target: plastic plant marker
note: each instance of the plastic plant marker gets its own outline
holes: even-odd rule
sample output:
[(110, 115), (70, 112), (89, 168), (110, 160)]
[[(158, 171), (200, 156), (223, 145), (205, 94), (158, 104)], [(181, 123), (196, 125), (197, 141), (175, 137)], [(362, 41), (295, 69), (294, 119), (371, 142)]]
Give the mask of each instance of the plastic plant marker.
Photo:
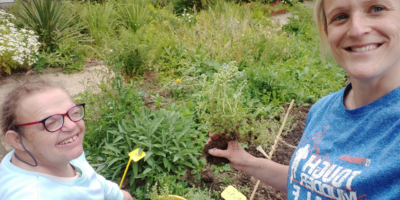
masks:
[(143, 158), (144, 156), (145, 158), (146, 153), (142, 151), (140, 155), (139, 154), (139, 148), (138, 148), (133, 151), (129, 153), (129, 160), (126, 168), (121, 181), (119, 187), (120, 189), (122, 185), (122, 184), (128, 169), (130, 164), (132, 160), (135, 162), (136, 162)]
[(143, 150), (142, 152), (139, 156), (139, 148), (138, 148), (133, 151), (129, 153), (130, 159), (131, 159), (135, 162), (136, 162), (143, 158), (143, 156), (144, 158), (146, 154)]
[(229, 185), (221, 194), (222, 197), (226, 200), (247, 200), (247, 198), (240, 192), (235, 188), (233, 186)]
[(130, 164), (132, 160), (131, 157), (130, 157), (126, 168), (121, 181), (119, 187), (120, 189), (122, 185), (122, 184), (128, 169)]

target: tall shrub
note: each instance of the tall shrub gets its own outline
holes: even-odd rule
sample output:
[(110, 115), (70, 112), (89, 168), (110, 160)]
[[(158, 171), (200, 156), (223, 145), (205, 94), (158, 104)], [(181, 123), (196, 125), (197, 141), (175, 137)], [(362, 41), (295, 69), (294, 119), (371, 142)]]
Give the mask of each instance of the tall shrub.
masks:
[(62, 38), (69, 38), (77, 36), (79, 33), (76, 29), (76, 15), (71, 14), (65, 11), (65, 7), (61, 1), (51, 0), (22, 0), (18, 2), (22, 5), (22, 9), (14, 13), (20, 21), (28, 28), (34, 31), (39, 35), (39, 41), (43, 44), (43, 49), (47, 49), (52, 50), (56, 47), (56, 42)]

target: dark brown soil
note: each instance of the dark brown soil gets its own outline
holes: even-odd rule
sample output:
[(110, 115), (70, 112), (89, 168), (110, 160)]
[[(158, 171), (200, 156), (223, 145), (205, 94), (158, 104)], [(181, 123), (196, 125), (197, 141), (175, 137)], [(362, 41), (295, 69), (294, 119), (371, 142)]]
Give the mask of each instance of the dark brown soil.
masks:
[[(212, 191), (217, 191), (220, 195), (226, 186), (233, 185), (249, 199), (257, 182), (255, 178), (239, 171), (233, 169), (232, 171), (219, 173), (216, 177), (213, 171), (209, 164), (208, 164), (201, 175), (202, 181), (201, 183), (195, 181), (195, 175), (187, 174), (184, 180), (187, 180), (197, 187), (203, 187), (204, 185)], [(297, 116), (293, 123), (297, 123), (297, 127), (293, 129), (290, 133), (282, 137), (278, 144), (278, 148), (272, 156), (272, 160), (280, 164), (289, 165), (291, 157), (295, 149), (301, 138), (310, 106), (305, 107), (296, 107), (291, 111), (290, 115)], [(286, 193), (281, 192), (261, 182), (255, 194), (254, 200), (282, 200), (287, 199)], [(257, 147), (249, 142), (247, 151), (251, 154), (257, 157), (265, 157), (255, 148)]]
[(229, 163), (229, 160), (225, 158), (212, 156), (208, 152), (209, 150), (215, 148), (223, 150), (226, 150), (228, 146), (227, 143), (227, 141), (223, 139), (217, 139), (211, 138), (211, 142), (208, 144), (206, 144), (203, 150), (203, 154), (206, 158), (208, 164), (212, 164), (215, 165), (220, 166), (224, 164)]

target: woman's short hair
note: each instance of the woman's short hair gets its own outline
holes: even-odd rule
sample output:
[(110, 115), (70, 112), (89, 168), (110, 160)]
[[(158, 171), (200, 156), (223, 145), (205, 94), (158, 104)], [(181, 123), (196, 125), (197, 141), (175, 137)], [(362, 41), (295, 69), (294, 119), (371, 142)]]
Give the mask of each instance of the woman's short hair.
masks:
[(322, 58), (326, 58), (329, 54), (330, 53), (328, 41), (326, 33), (327, 29), (327, 22), (326, 15), (324, 9), (324, 0), (316, 0), (314, 10), (314, 17), (317, 27), (318, 33), (320, 40), (320, 46), (321, 54)]
[(14, 130), (14, 125), (18, 124), (17, 113), (19, 105), (20, 100), (35, 93), (48, 90), (49, 89), (60, 89), (65, 90), (62, 86), (53, 82), (44, 81), (40, 80), (38, 81), (27, 81), (20, 83), (11, 90), (6, 96), (1, 106), (0, 115), (0, 123), (1, 131), (5, 134), (9, 130)]

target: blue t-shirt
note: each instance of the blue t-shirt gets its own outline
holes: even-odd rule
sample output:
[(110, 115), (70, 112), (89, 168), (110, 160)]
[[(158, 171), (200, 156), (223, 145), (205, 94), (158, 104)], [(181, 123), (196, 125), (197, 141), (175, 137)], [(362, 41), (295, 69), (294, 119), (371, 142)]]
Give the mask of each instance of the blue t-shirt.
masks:
[(353, 110), (346, 109), (343, 104), (343, 97), (352, 89), (350, 84), (345, 89), (329, 95), (317, 102), (310, 110), (302, 138), (292, 157), (288, 174), (287, 194), (288, 199), (299, 200), (305, 199), (309, 200), (332, 199), (350, 200), (383, 199), (400, 199), (400, 87), (394, 90), (374, 102)]
[(123, 200), (123, 195), (117, 184), (106, 180), (103, 176), (97, 174), (85, 159), (84, 152), (79, 158), (75, 159), (70, 162), (82, 176), (75, 180), (68, 182), (64, 182), (53, 179), (47, 176), (25, 170), (15, 166), (10, 161), (14, 152), (14, 149), (5, 156), (0, 165), (0, 199), (3, 200)]

